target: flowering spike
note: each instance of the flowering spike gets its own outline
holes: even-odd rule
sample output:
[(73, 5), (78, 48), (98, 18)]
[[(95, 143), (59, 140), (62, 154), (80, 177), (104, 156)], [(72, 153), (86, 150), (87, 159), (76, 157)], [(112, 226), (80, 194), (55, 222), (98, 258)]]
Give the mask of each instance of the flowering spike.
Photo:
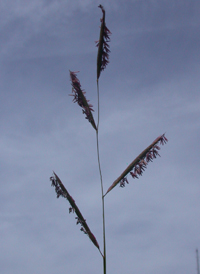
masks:
[(61, 196), (67, 199), (69, 202), (71, 206), (69, 209), (69, 213), (71, 212), (75, 212), (77, 216), (75, 219), (77, 219), (77, 223), (75, 224), (79, 224), (81, 225), (81, 229), (80, 230), (87, 234), (90, 239), (97, 248), (99, 249), (100, 253), (101, 253), (99, 245), (95, 237), (90, 230), (86, 222), (81, 213), (74, 200), (70, 195), (55, 172), (54, 172), (52, 177), (50, 177), (51, 182), (53, 187), (54, 185), (57, 196), (58, 199), (60, 195)]
[(109, 51), (110, 53), (108, 42), (110, 41), (110, 37), (111, 33), (107, 27), (106, 28), (105, 19), (105, 10), (102, 5), (97, 6), (102, 9), (103, 17), (100, 19), (101, 23), (100, 34), (99, 41), (96, 42), (96, 46), (98, 47), (97, 64), (97, 80), (99, 79), (101, 71), (103, 71), (106, 67), (109, 62)]
[[(161, 143), (159, 144), (164, 145), (168, 140), (165, 136), (165, 134), (164, 134), (160, 136), (149, 146), (129, 165), (123, 172), (113, 183), (109, 188), (104, 196), (110, 191), (119, 183), (120, 183), (120, 186), (123, 187), (125, 186), (125, 183), (128, 183), (126, 176), (127, 176), (129, 172), (130, 174), (133, 178), (138, 178), (138, 176), (141, 176), (147, 166), (147, 163), (151, 161), (158, 156), (160, 156), (158, 152), (159, 149), (160, 151), (160, 147), (156, 144)], [(134, 169), (134, 173), (133, 171)]]
[(95, 130), (97, 130), (97, 129), (92, 113), (92, 111), (95, 111), (91, 108), (94, 107), (90, 104), (88, 104), (89, 100), (87, 100), (84, 94), (86, 93), (81, 89), (81, 85), (80, 82), (77, 77), (77, 72), (71, 72), (70, 70), (70, 74), (72, 89), (72, 94), (69, 95), (74, 96), (73, 101), (75, 104), (77, 101), (78, 105), (82, 108), (83, 115), (84, 113), (86, 116), (85, 118), (90, 122)]

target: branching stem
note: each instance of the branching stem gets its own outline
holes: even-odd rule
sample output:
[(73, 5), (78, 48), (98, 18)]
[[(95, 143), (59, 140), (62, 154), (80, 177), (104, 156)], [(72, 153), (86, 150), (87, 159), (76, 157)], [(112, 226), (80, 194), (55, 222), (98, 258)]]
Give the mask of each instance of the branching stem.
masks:
[(101, 183), (102, 203), (102, 209), (103, 227), (103, 247), (104, 245), (103, 252), (103, 266), (104, 274), (106, 274), (106, 247), (105, 230), (105, 218), (104, 201), (103, 183), (102, 177), (100, 161), (99, 146), (98, 134), (99, 130), (100, 111), (99, 94), (99, 84), (97, 79), (97, 88), (98, 106), (98, 118), (96, 134), (97, 150), (98, 163), (99, 169), (100, 179)]

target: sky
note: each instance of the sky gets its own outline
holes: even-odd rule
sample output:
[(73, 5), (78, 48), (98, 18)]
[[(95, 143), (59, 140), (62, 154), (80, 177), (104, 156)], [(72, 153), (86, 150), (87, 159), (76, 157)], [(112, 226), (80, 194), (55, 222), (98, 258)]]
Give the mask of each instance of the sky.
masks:
[(49, 179), (54, 170), (75, 201), (100, 245), (103, 250), (102, 229), (101, 192), (96, 149), (96, 134), (90, 123), (85, 119), (80, 107), (72, 102), (69, 71), (80, 71), (77, 75), (88, 99), (95, 109), (94, 117), (97, 122), (97, 103), (96, 70), (97, 49), (94, 44), (99, 38), (99, 29), (102, 12), (97, 5), (102, 4), (106, 11), (106, 25), (112, 33), (110, 44), (110, 62), (107, 67), (101, 74), (99, 81), (100, 91), (100, 115), (99, 138), (101, 167), (105, 191), (132, 161), (159, 136), (165, 133), (169, 141), (161, 148), (159, 157), (149, 164), (143, 175), (138, 179), (129, 178), (129, 184), (124, 188), (116, 187), (105, 196), (107, 264), (107, 273), (112, 274), (180, 274), (197, 273), (196, 249), (200, 247), (200, 224), (199, 220), (200, 196), (199, 142), (200, 136), (200, 34), (200, 2), (196, 0), (112, 0), (108, 1), (84, 0), (65, 1), (43, 0), (27, 1), (1, 0), (0, 5), (0, 118), (0, 165), (1, 181), (0, 204), (0, 274), (43, 273), (53, 274), (60, 273), (103, 273), (102, 257), (90, 240), (80, 229), (80, 225), (76, 225), (75, 214), (69, 214), (69, 202), (61, 197), (58, 199)]

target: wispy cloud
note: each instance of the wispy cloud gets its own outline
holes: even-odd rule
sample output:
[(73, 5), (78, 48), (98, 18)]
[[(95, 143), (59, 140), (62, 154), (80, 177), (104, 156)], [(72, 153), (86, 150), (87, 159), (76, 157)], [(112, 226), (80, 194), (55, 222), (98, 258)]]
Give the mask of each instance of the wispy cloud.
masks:
[[(51, 36), (52, 31), (53, 33), (58, 21), (62, 20), (66, 22), (68, 18), (73, 17), (73, 14), (76, 10), (84, 12), (92, 7), (92, 0), (75, 1), (50, 1), (48, 2), (44, 0), (38, 1), (39, 0), (28, 2), (23, 0), (17, 1), (10, 0), (8, 1), (2, 1), (0, 5), (1, 10), (0, 25), (2, 40), (0, 48), (0, 55), (7, 55), (11, 53), (15, 53), (19, 49), (24, 47), (27, 42), (32, 38), (30, 37), (36, 36), (41, 33), (47, 34), (48, 32)], [(66, 27), (66, 32), (70, 30)]]

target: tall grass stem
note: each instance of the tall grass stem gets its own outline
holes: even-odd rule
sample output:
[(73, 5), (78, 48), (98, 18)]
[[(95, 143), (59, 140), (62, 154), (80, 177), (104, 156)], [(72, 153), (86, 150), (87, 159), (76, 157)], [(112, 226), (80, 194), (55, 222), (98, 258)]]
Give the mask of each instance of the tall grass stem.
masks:
[(101, 183), (102, 203), (102, 209), (103, 227), (103, 266), (104, 274), (106, 274), (106, 246), (105, 229), (105, 216), (104, 203), (104, 199), (103, 184), (101, 168), (100, 161), (99, 144), (99, 138), (98, 134), (99, 130), (100, 112), (99, 88), (99, 83), (97, 79), (97, 89), (98, 107), (98, 115), (97, 128), (96, 133), (97, 151), (98, 162), (100, 178)]

